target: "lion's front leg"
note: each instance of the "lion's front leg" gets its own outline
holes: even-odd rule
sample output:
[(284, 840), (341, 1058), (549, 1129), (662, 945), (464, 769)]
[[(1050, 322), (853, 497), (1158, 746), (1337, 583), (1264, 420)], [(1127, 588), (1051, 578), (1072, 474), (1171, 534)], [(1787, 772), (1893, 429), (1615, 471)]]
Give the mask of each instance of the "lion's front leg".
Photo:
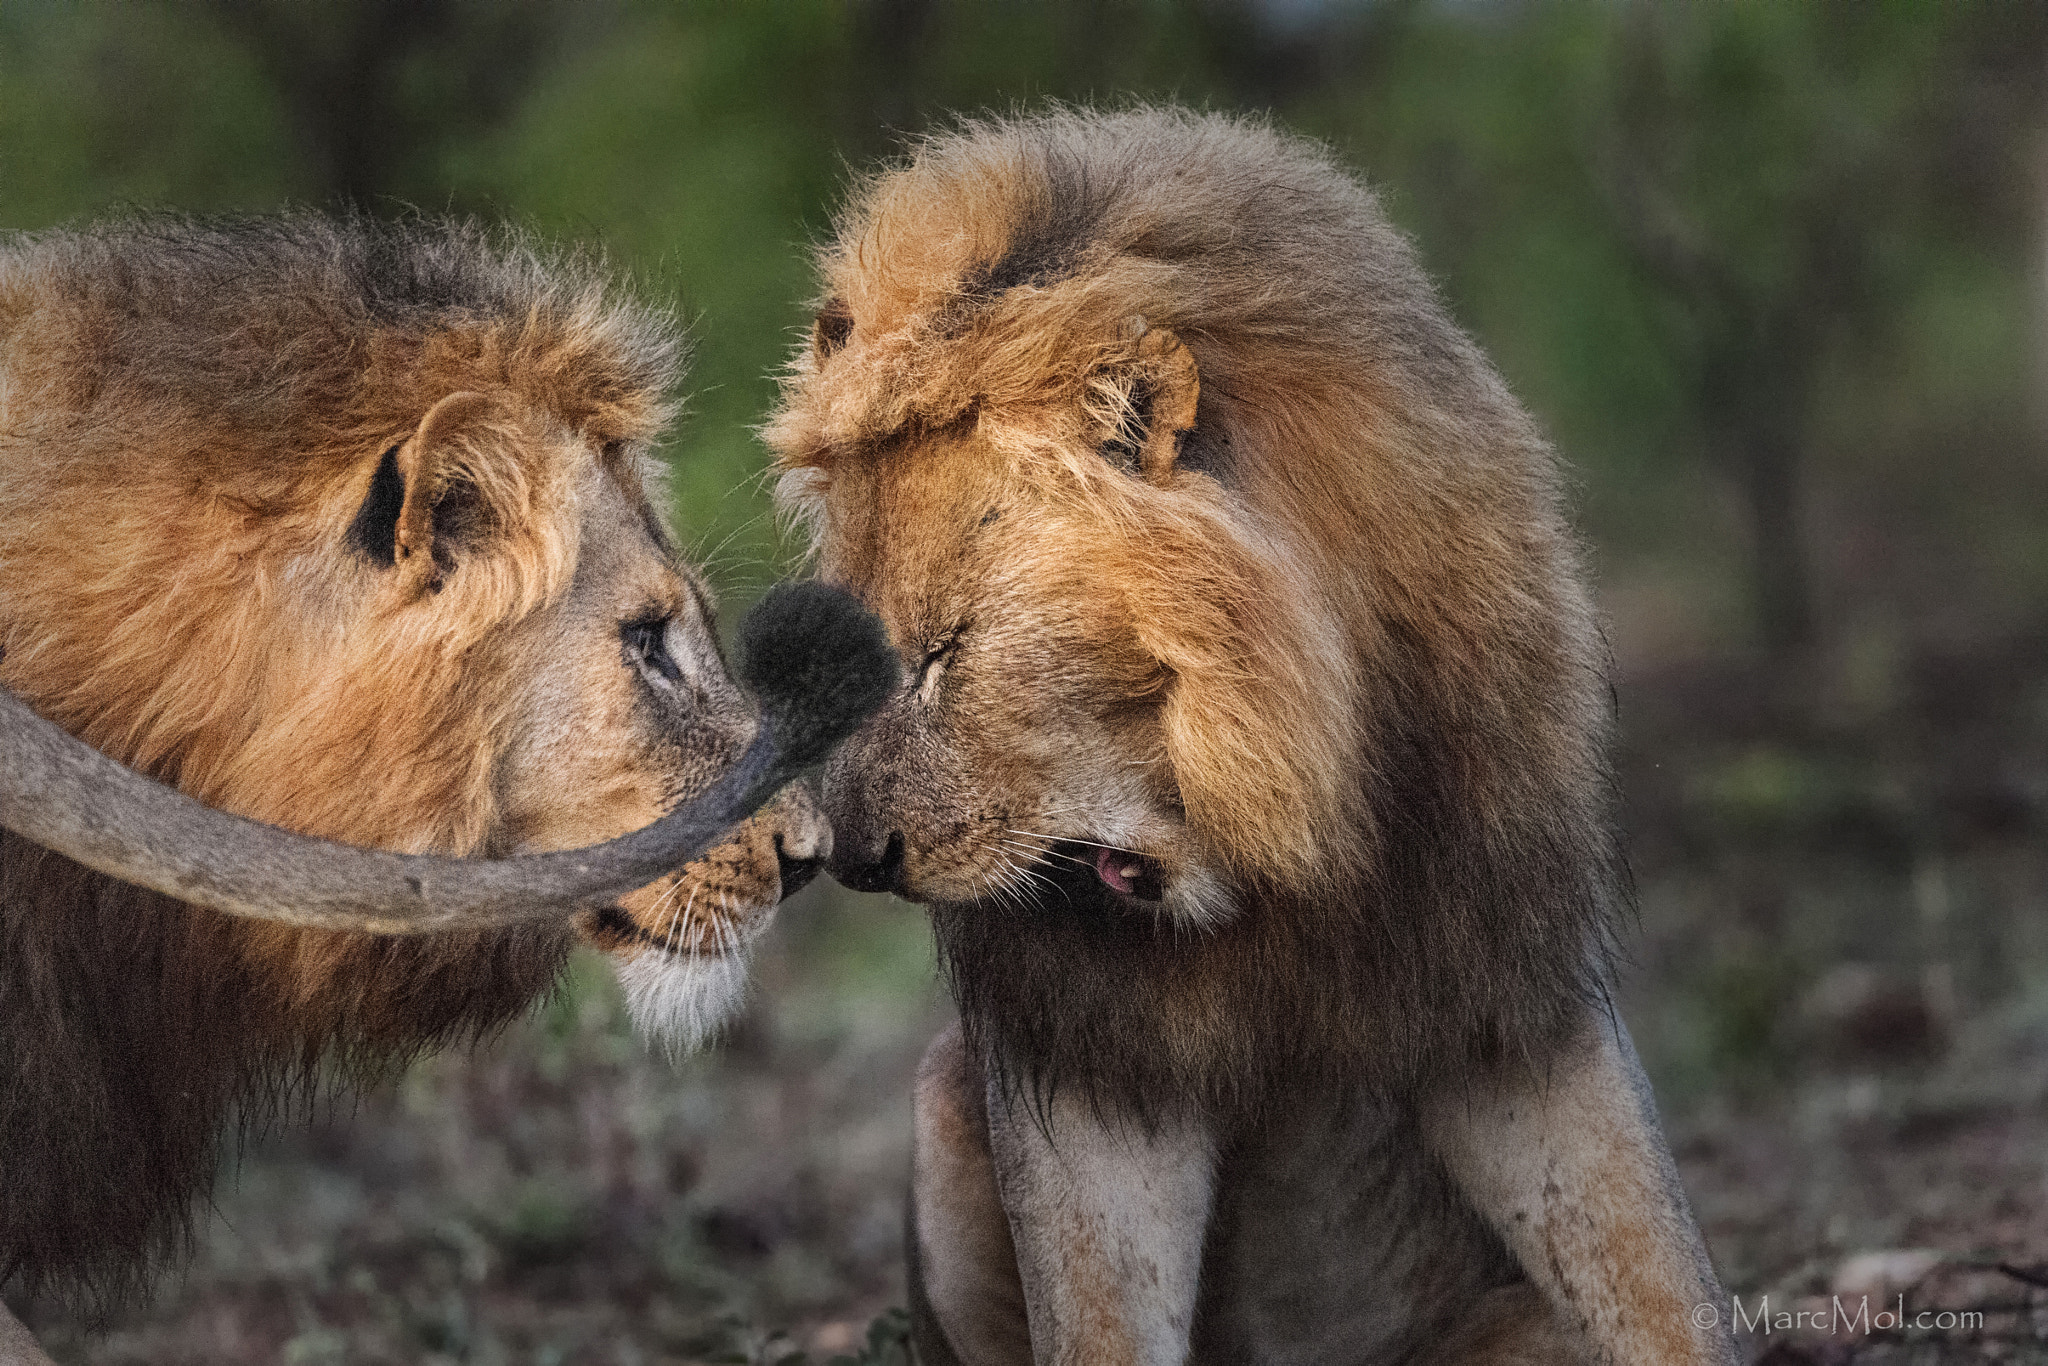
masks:
[(54, 1362), (44, 1353), (26, 1328), (13, 1316), (4, 1303), (0, 1303), (0, 1366), (55, 1366)]
[(1187, 1359), (1215, 1170), (1215, 1144), (1206, 1124), (1155, 1117), (1149, 1125), (1069, 1090), (1059, 1090), (1041, 1110), (991, 1085), (985, 1093), (990, 1157), (1012, 1239), (1029, 1327), (1031, 1358), (1043, 1366), (1179, 1366)]
[(990, 1091), (956, 1024), (934, 1041), (921, 1065), (916, 1087), (912, 1190), (909, 1222), (910, 1300), (919, 1358), (931, 1366), (1022, 1366), (1026, 1363), (1181, 1363), (1187, 1356), (1201, 1252), (1211, 1204), (1212, 1142), (1197, 1126), (1117, 1124), (1071, 1096), (1057, 1099), (1042, 1118)]
[(1650, 1091), (1626, 1031), (1618, 1020), (1590, 1011), (1580, 1036), (1549, 1063), (1494, 1083), (1451, 1084), (1423, 1106), (1426, 1137), (1466, 1196), (1492, 1224), (1555, 1313), (1584, 1333), (1602, 1360), (1624, 1366), (1654, 1363), (1731, 1363), (1738, 1360), (1725, 1296), (1717, 1282), (1658, 1124)]
[(908, 1283), (914, 1340), (923, 1366), (1030, 1366), (1031, 1349), (1023, 1289), (1007, 1217), (1002, 1206), (990, 1146), (982, 1069), (967, 1049), (957, 1022), (934, 1040), (920, 1066), (915, 1088), (912, 1178), (908, 1224)]

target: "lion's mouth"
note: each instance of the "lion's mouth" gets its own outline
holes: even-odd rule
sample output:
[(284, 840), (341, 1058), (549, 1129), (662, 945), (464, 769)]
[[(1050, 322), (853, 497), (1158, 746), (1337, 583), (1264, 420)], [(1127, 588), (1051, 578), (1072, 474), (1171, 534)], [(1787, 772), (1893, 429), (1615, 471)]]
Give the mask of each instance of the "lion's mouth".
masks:
[(1102, 883), (1119, 894), (1147, 901), (1157, 901), (1163, 898), (1163, 869), (1156, 859), (1130, 851), (1107, 846), (1095, 846), (1094, 851), (1094, 869)]
[(650, 948), (667, 958), (679, 961), (723, 959), (743, 955), (752, 934), (748, 921), (773, 911), (779, 902), (769, 901), (752, 904), (743, 901), (728, 901), (718, 915), (689, 918), (673, 914), (648, 917), (647, 912), (636, 912), (621, 902), (593, 907), (578, 914), (577, 924), (587, 944), (603, 952), (628, 954)]

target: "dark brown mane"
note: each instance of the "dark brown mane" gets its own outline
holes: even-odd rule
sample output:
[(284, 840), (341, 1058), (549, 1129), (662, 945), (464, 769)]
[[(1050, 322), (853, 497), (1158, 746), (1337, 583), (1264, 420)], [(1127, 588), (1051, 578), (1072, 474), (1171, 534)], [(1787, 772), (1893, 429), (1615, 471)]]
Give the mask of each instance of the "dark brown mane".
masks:
[(319, 1001), (279, 1000), (274, 975), (248, 957), (242, 925), (99, 876), (5, 832), (0, 834), (0, 1088), (0, 1149), (9, 1156), (10, 1178), (0, 1184), (0, 1282), (30, 1300), (45, 1297), (91, 1315), (140, 1296), (156, 1267), (180, 1256), (190, 1235), (193, 1199), (210, 1185), (232, 1137), (319, 1102), (322, 1076), (353, 1085), (384, 1075), (425, 1050), (481, 1036), (517, 1017), (551, 982), (570, 941), (565, 926), (438, 940), (365, 940), (336, 961), (331, 994)]

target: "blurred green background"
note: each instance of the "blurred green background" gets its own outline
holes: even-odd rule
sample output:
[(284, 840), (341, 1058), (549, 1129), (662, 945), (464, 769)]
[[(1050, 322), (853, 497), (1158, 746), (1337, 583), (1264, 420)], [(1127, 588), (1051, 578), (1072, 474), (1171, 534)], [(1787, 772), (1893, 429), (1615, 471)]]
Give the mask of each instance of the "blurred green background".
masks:
[[(1624, 1002), (1664, 1099), (1690, 1187), (1733, 1285), (1815, 1294), (1851, 1252), (1919, 1244), (1943, 1249), (1953, 1267), (2048, 1262), (2048, 442), (2048, 7), (2034, 4), (1551, 4), (1212, 0), (1115, 4), (870, 0), (675, 5), (608, 0), (211, 0), (87, 5), (0, 0), (0, 228), (41, 229), (136, 205), (210, 212), (351, 201), (380, 214), (466, 212), (598, 246), (696, 331), (689, 418), (672, 445), (676, 521), (735, 607), (794, 564), (768, 509), (755, 424), (807, 319), (807, 258), (848, 178), (958, 112), (1140, 99), (1258, 112), (1328, 142), (1377, 187), (1448, 297), (1567, 455), (1617, 658), (1624, 791), (1644, 911)], [(757, 1002), (724, 1052), (676, 1066), (639, 1048), (591, 964), (532, 1025), (256, 1146), (187, 1276), (107, 1337), (47, 1318), (38, 1325), (78, 1361), (761, 1360), (895, 1350), (869, 1318), (901, 1296), (897, 1232), (909, 1067), (946, 1010), (916, 912), (820, 888), (790, 905), (763, 961)]]

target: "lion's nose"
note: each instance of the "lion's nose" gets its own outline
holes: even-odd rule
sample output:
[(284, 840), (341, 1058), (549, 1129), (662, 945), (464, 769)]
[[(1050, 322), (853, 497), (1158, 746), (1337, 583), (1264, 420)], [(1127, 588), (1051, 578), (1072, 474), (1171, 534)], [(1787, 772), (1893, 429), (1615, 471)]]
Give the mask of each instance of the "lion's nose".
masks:
[(834, 833), (807, 784), (797, 783), (784, 790), (776, 803), (780, 821), (773, 842), (777, 859), (782, 898), (792, 896), (815, 877), (833, 850)]
[(851, 840), (839, 842), (830, 864), (830, 872), (841, 883), (857, 891), (904, 893), (903, 875), (904, 871), (905, 839), (901, 831), (890, 831), (878, 851), (871, 845), (859, 849)]
[(815, 854), (801, 851), (793, 853), (779, 833), (773, 841), (777, 858), (782, 897), (786, 898), (793, 895), (812, 880), (823, 865), (824, 860)]

